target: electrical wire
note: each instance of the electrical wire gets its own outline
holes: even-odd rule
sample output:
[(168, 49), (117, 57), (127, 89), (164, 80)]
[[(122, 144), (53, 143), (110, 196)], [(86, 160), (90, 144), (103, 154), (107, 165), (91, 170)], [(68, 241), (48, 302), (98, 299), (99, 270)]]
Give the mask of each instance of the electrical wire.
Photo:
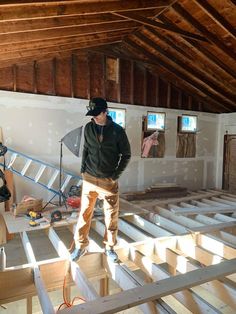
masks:
[[(65, 273), (63, 283), (63, 301), (64, 301), (58, 308), (57, 313), (63, 306), (67, 307), (71, 307), (73, 306), (76, 299), (82, 300), (82, 301), (86, 302), (86, 300), (80, 296), (77, 296), (73, 298), (71, 302), (67, 300), (66, 295), (66, 277), (70, 267), (70, 261), (68, 261), (67, 264), (65, 271)], [(70, 253), (74, 245), (74, 240), (73, 240), (70, 246), (69, 251)]]

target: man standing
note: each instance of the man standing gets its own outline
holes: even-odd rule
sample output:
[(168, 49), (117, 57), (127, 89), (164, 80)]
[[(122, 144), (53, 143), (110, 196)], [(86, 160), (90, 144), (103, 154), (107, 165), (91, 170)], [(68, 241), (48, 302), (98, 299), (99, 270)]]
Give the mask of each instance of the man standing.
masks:
[(130, 145), (124, 129), (113, 121), (108, 114), (107, 107), (107, 102), (102, 98), (93, 98), (89, 103), (87, 115), (93, 117), (90, 122), (86, 124), (84, 131), (84, 147), (82, 157), (81, 171), (83, 179), (81, 202), (81, 209), (78, 220), (74, 237), (75, 243), (75, 248), (71, 255), (73, 261), (77, 260), (86, 253), (86, 248), (89, 243), (88, 237), (95, 204), (98, 197), (104, 200), (105, 232), (103, 241), (105, 246), (105, 253), (112, 262), (118, 262), (118, 257), (114, 249), (114, 247), (117, 241), (119, 208), (119, 202), (118, 179), (126, 167), (131, 157)]

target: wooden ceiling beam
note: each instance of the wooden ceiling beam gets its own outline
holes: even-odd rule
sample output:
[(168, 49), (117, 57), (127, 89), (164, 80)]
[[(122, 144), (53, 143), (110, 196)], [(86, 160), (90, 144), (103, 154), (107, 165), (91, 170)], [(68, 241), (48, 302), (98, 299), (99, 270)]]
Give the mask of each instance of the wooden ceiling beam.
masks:
[(157, 28), (163, 29), (183, 36), (186, 37), (193, 39), (207, 42), (208, 41), (205, 37), (182, 30), (179, 28), (174, 27), (176, 26), (165, 24), (166, 23), (161, 23), (145, 17), (138, 15), (135, 13), (119, 13), (113, 12), (113, 14), (118, 16), (125, 17), (132, 20), (140, 23), (143, 25), (145, 25), (156, 29)]
[(138, 26), (136, 22), (130, 21), (120, 22), (108, 23), (92, 26), (75, 26), (65, 27), (54, 29), (45, 29), (45, 30), (21, 32), (8, 34), (0, 34), (0, 48), (2, 44), (8, 44), (24, 42), (26, 43), (30, 41), (37, 40), (43, 40), (53, 38), (61, 37), (65, 37), (75, 35), (90, 35), (94, 34), (94, 36), (99, 33), (104, 32), (115, 31), (120, 30), (129, 29), (130, 32)]
[[(31, 30), (29, 31), (37, 30), (48, 29), (60, 27), (75, 26), (80, 26), (84, 25), (89, 26), (97, 24), (106, 23), (110, 23), (120, 21), (124, 21), (127, 19), (117, 16), (110, 13), (105, 13), (103, 14), (88, 14), (84, 15), (76, 14), (71, 15), (47, 17), (41, 17), (32, 19), (28, 18), (29, 19), (9, 20), (0, 20), (0, 34), (21, 32)], [(150, 17), (155, 15), (156, 9), (147, 9), (145, 10), (141, 10), (142, 14), (146, 17)], [(135, 11), (139, 13), (139, 10)]]
[(87, 14), (92, 13), (96, 14), (101, 13), (106, 13), (120, 11), (135, 10), (157, 8), (166, 7), (170, 5), (175, 2), (172, 0), (143, 0), (121, 1), (112, 1), (114, 0), (100, 1), (98, 0), (91, 3), (78, 0), (72, 1), (57, 1), (47, 2), (49, 1), (39, 2), (40, 3), (34, 1), (25, 3), (18, 3), (12, 4), (12, 0), (7, 3), (1, 5), (1, 20), (21, 19), (54, 16), (68, 15), (79, 14)]
[(224, 44), (222, 40), (219, 39), (213, 34), (204, 26), (199, 22), (184, 9), (180, 4), (176, 3), (174, 5), (173, 3), (172, 9), (188, 22), (193, 27), (200, 32), (212, 43), (235, 61), (236, 57), (235, 53), (231, 50)]
[(65, 50), (65, 46), (63, 50), (59, 48), (57, 49), (56, 50), (54, 46), (52, 49), (43, 51), (39, 50), (31, 51), (31, 54), (29, 51), (25, 52), (23, 57), (19, 52), (18, 54), (14, 56), (10, 56), (6, 59), (1, 61), (0, 63), (0, 67), (3, 68), (11, 66), (15, 64), (20, 65), (20, 64), (32, 62), (36, 60), (38, 61), (46, 59), (67, 57), (71, 55), (71, 53), (77, 53), (82, 50), (86, 48), (90, 48), (100, 46), (116, 43), (118, 43), (121, 41), (120, 36), (118, 37), (110, 37), (110, 39), (85, 42), (80, 44), (80, 46), (73, 47), (72, 48), (70, 44)]
[[(204, 82), (205, 82), (209, 81), (209, 77), (213, 82), (211, 83), (213, 84), (212, 88), (214, 89), (217, 87), (213, 87), (215, 83), (214, 82), (218, 83), (220, 88), (223, 95), (227, 94), (228, 91), (229, 93), (229, 97), (232, 97), (233, 102), (236, 102), (236, 98), (232, 88), (232, 86), (229, 81), (222, 78), (224, 77), (218, 77), (220, 76), (215, 73), (215, 71), (210, 68), (206, 71), (205, 66), (206, 65), (200, 61), (202, 60), (198, 58), (196, 61), (196, 56), (193, 54), (190, 55), (186, 52), (187, 50), (178, 46), (177, 46), (170, 40), (164, 36), (162, 35), (157, 31), (148, 27), (145, 27), (144, 31), (147, 30), (149, 34), (153, 35), (153, 42), (160, 46), (159, 41), (155, 43), (155, 38), (160, 38), (162, 42), (163, 42), (168, 45), (166, 50), (164, 50), (168, 52), (170, 51), (169, 47), (180, 53), (182, 57), (183, 55), (184, 57), (184, 61), (188, 62), (186, 67), (184, 67), (184, 69), (188, 68), (188, 70), (195, 69), (200, 71), (199, 73), (202, 78), (204, 78)], [(194, 71), (193, 73), (197, 78), (197, 76)], [(193, 60), (194, 62), (194, 67), (192, 64)]]
[(193, 55), (190, 55), (190, 53), (178, 45), (174, 42), (168, 37), (162, 34), (157, 30), (151, 29), (150, 27), (146, 26), (145, 26), (144, 30), (146, 29), (150, 32), (152, 32), (155, 36), (156, 37), (160, 39), (160, 40), (166, 44), (171, 48), (178, 52), (185, 57), (189, 59)]
[(124, 21), (124, 18), (119, 17), (113, 15), (109, 13), (102, 14), (76, 15), (71, 15), (48, 17), (41, 17), (33, 19), (29, 18), (30, 19), (9, 20), (11, 21), (6, 20), (0, 21), (0, 34), (9, 33), (14, 33), (26, 31), (31, 31), (47, 29), (53, 29), (62, 27), (75, 26), (80, 26), (85, 25), (87, 26), (95, 24), (116, 22), (117, 21)]
[(221, 87), (214, 82), (212, 81), (205, 75), (197, 69), (192, 66), (191, 68), (187, 63), (186, 63), (181, 60), (167, 50), (165, 50), (153, 41), (140, 33), (136, 33), (135, 36), (137, 38), (149, 46), (153, 49), (157, 51), (163, 56), (168, 59), (168, 62), (174, 63), (179, 67), (185, 71), (190, 76), (192, 80), (196, 80), (200, 81), (202, 85), (208, 86), (208, 88), (212, 89), (213, 92), (218, 94), (219, 99), (221, 99), (221, 101), (227, 102), (233, 105), (236, 103), (236, 97), (230, 93), (229, 93)]
[(99, 40), (106, 40), (109, 42), (112, 37), (120, 37), (120, 41), (125, 36), (129, 34), (129, 30), (125, 29), (124, 30), (112, 31), (105, 32), (89, 35), (83, 36), (85, 35), (74, 35), (72, 36), (52, 38), (44, 40), (37, 40), (25, 42), (21, 42), (15, 43), (12, 48), (12, 44), (6, 44), (0, 45), (0, 59), (5, 54), (11, 54), (11, 52), (20, 52), (34, 49), (38, 49), (52, 47), (57, 47), (62, 45), (73, 44), (77, 44), (79, 48), (81, 43)]
[(153, 60), (158, 64), (163, 67), (168, 71), (175, 75), (179, 78), (200, 91), (208, 97), (214, 102), (218, 104), (222, 109), (226, 110), (226, 112), (230, 112), (235, 111), (235, 106), (232, 105), (224, 102), (221, 98), (218, 98), (218, 96), (212, 93), (206, 88), (197, 82), (195, 81), (190, 77), (184, 74), (180, 71), (154, 54), (154, 53), (150, 52), (130, 39), (126, 39), (125, 42), (128, 46), (129, 45), (135, 49), (139, 52), (143, 53), (147, 58), (151, 58)]
[[(197, 41), (184, 37), (184, 40), (188, 43), (193, 47), (194, 47), (198, 54), (202, 55), (202, 56), (215, 65), (216, 65), (227, 74), (234, 78), (236, 78), (236, 73), (233, 69), (229, 67), (224, 63), (208, 50), (197, 42)], [(174, 25), (168, 18), (162, 15), (162, 16), (157, 17), (162, 21)]]
[(217, 11), (214, 7), (212, 7), (210, 3), (205, 0), (194, 0), (195, 3), (207, 14), (221, 27), (225, 29), (224, 30), (235, 38), (236, 38), (236, 31), (234, 27)]

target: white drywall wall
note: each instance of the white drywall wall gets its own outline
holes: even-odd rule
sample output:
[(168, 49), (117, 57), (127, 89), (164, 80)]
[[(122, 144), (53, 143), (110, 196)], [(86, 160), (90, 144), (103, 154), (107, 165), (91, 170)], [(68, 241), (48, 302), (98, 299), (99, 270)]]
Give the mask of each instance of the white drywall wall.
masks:
[[(128, 191), (141, 190), (155, 183), (175, 183), (193, 190), (204, 188), (212, 188), (216, 186), (216, 180), (218, 145), (217, 138), (219, 121), (219, 116), (212, 114), (186, 111), (170, 110), (163, 108), (144, 107), (110, 103), (110, 107), (126, 108), (126, 130), (132, 147), (132, 159), (126, 170), (120, 179), (120, 191)], [(10, 148), (59, 167), (60, 147), (60, 139), (70, 131), (87, 123), (90, 118), (85, 116), (88, 100), (10, 92), (0, 90), (0, 127), (2, 127), (4, 142)], [(165, 135), (166, 149), (164, 158), (141, 158), (141, 134), (142, 116), (147, 114), (147, 109), (166, 113), (166, 125), (167, 129)], [(194, 114), (198, 115), (197, 154), (196, 158), (176, 158), (177, 116), (183, 113)], [(15, 176), (15, 183), (18, 202), (26, 194), (49, 199), (52, 195), (37, 185)], [(63, 151), (63, 168), (79, 174), (81, 159), (76, 157), (64, 146)]]

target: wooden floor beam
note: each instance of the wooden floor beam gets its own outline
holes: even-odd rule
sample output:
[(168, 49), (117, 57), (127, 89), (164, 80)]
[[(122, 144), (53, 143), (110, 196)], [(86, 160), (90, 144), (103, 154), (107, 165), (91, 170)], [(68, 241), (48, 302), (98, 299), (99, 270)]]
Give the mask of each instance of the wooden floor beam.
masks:
[(177, 275), (177, 276), (169, 278), (140, 287), (135, 288), (113, 295), (101, 298), (97, 300), (85, 303), (85, 304), (75, 306), (71, 308), (60, 311), (61, 314), (68, 314), (78, 313), (82, 314), (86, 313), (101, 314), (107, 314), (117, 312), (143, 303), (158, 299), (164, 296), (169, 295), (181, 290), (190, 288), (215, 279), (226, 276), (232, 273), (236, 272), (236, 259), (225, 261), (219, 264), (210, 266), (203, 269), (191, 271), (186, 274)]

